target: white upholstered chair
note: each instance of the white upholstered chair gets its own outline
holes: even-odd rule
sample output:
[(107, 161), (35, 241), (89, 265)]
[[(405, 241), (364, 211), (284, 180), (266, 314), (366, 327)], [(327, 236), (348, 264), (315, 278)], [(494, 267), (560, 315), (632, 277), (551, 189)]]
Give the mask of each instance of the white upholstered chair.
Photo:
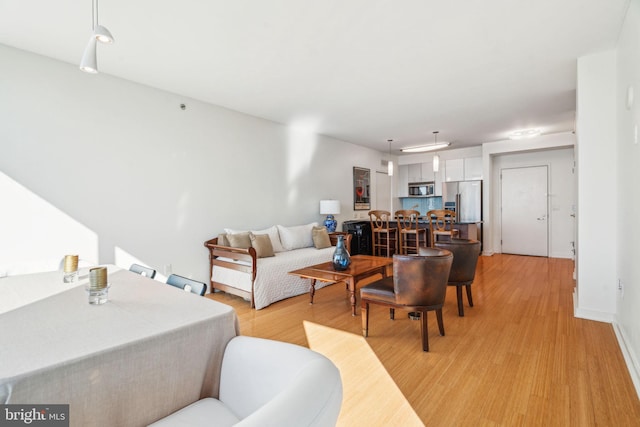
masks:
[(280, 427), (295, 426), (335, 426), (342, 402), (342, 383), (338, 369), (329, 359), (307, 348), (287, 343), (251, 337), (238, 336), (232, 339), (225, 350), (220, 378), (219, 399), (207, 398), (198, 401), (154, 423), (152, 427), (203, 426), (234, 426), (255, 427), (276, 426)]

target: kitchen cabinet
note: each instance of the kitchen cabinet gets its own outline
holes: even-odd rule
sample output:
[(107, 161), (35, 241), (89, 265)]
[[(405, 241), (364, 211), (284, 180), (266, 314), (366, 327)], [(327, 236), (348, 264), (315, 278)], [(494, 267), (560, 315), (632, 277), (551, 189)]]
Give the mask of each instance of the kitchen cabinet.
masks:
[(402, 165), (397, 167), (397, 197), (408, 197), (409, 170), (408, 165)]
[(409, 164), (408, 167), (408, 174), (409, 182), (422, 182), (422, 164), (418, 163), (419, 164)]
[(454, 181), (462, 181), (465, 179), (464, 174), (464, 159), (452, 159), (446, 160), (445, 165), (445, 182)]
[(422, 181), (425, 182), (431, 182), (435, 181), (433, 169), (433, 162), (426, 162), (421, 164), (422, 168), (421, 167), (422, 173)]
[(464, 180), (479, 180), (483, 179), (482, 157), (474, 157), (470, 158), (464, 158)]

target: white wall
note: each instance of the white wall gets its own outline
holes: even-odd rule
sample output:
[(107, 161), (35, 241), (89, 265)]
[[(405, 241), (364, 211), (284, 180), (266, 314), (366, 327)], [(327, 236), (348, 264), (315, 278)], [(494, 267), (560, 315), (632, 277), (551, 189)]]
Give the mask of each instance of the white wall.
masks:
[[(636, 136), (637, 129), (640, 125), (640, 1), (634, 0), (630, 5), (624, 26), (620, 36), (617, 55), (617, 79), (616, 98), (617, 120), (617, 197), (619, 208), (617, 212), (618, 223), (617, 234), (617, 275), (623, 286), (623, 290), (616, 292), (616, 329), (621, 337), (622, 345), (636, 385), (636, 389), (640, 391), (640, 250), (638, 246), (640, 239), (640, 191), (638, 187), (640, 180), (640, 136)], [(627, 108), (627, 92), (629, 87), (634, 87), (635, 99), (631, 107)]]
[(616, 237), (618, 202), (616, 188), (616, 138), (616, 51), (607, 51), (579, 58), (578, 63), (577, 88), (577, 138), (576, 153), (578, 176), (578, 214), (577, 263), (576, 267), (577, 283), (576, 316), (611, 321), (615, 313), (616, 267), (617, 258)]
[(501, 238), (501, 186), (500, 173), (503, 168), (517, 168), (535, 166), (548, 166), (549, 192), (548, 201), (549, 257), (562, 258), (573, 258), (572, 244), (575, 240), (575, 228), (574, 219), (570, 216), (575, 203), (574, 181), (573, 172), (574, 161), (573, 148), (551, 150), (499, 155), (494, 156), (493, 160), (491, 193), (493, 231), (493, 252), (501, 252), (500, 242)]
[[(389, 155), (334, 139), (294, 130), (288, 127), (102, 74), (90, 75), (80, 72), (75, 66), (0, 45), (0, 172), (56, 211), (72, 219), (82, 229), (96, 234), (100, 263), (113, 263), (117, 252), (124, 252), (163, 272), (164, 265), (171, 264), (173, 272), (207, 281), (208, 256), (202, 242), (217, 235), (224, 227), (259, 229), (276, 223), (291, 225), (324, 220), (319, 213), (319, 199), (334, 198), (342, 201), (342, 213), (337, 218), (340, 222), (353, 217), (352, 168), (358, 166), (371, 169), (373, 179), (382, 159)], [(60, 238), (58, 233), (46, 232), (47, 211), (36, 213), (25, 203), (7, 204), (4, 193), (0, 222), (11, 221), (14, 232), (9, 239), (2, 235), (2, 248), (10, 248), (12, 270), (16, 259), (32, 260), (33, 256), (59, 259), (67, 252), (83, 252), (85, 247), (53, 244), (35, 256), (32, 249)], [(36, 237), (28, 231), (35, 228), (46, 231)]]

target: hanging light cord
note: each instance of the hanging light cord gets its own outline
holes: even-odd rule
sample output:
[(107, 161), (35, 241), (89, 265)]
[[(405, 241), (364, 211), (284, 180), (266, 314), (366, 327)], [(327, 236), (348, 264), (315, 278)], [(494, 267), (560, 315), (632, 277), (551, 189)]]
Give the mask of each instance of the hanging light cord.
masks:
[(92, 0), (92, 31), (95, 31), (95, 29), (97, 25), (97, 19), (96, 4), (97, 0)]

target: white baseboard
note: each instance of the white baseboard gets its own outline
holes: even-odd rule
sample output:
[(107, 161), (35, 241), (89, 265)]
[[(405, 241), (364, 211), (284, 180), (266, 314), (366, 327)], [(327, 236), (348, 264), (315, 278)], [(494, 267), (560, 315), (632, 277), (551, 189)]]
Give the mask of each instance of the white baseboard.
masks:
[(578, 318), (603, 322), (608, 323), (613, 323), (615, 320), (615, 313), (602, 312), (593, 310), (588, 310), (577, 307), (577, 301), (575, 289), (573, 295), (574, 305), (574, 316)]
[(622, 353), (637, 394), (640, 399), (640, 363), (638, 363), (638, 359), (630, 346), (627, 345), (628, 340), (624, 332), (619, 326), (616, 321), (616, 315), (609, 313), (605, 313), (596, 311), (580, 309), (577, 306), (577, 302), (575, 291), (575, 289), (573, 294), (574, 306), (574, 317), (603, 322), (612, 324), (620, 349)]
[(631, 347), (627, 345), (628, 341), (623, 329), (620, 328), (617, 322), (613, 322), (613, 328), (615, 333), (624, 358), (639, 399), (640, 397), (640, 365), (636, 356)]

